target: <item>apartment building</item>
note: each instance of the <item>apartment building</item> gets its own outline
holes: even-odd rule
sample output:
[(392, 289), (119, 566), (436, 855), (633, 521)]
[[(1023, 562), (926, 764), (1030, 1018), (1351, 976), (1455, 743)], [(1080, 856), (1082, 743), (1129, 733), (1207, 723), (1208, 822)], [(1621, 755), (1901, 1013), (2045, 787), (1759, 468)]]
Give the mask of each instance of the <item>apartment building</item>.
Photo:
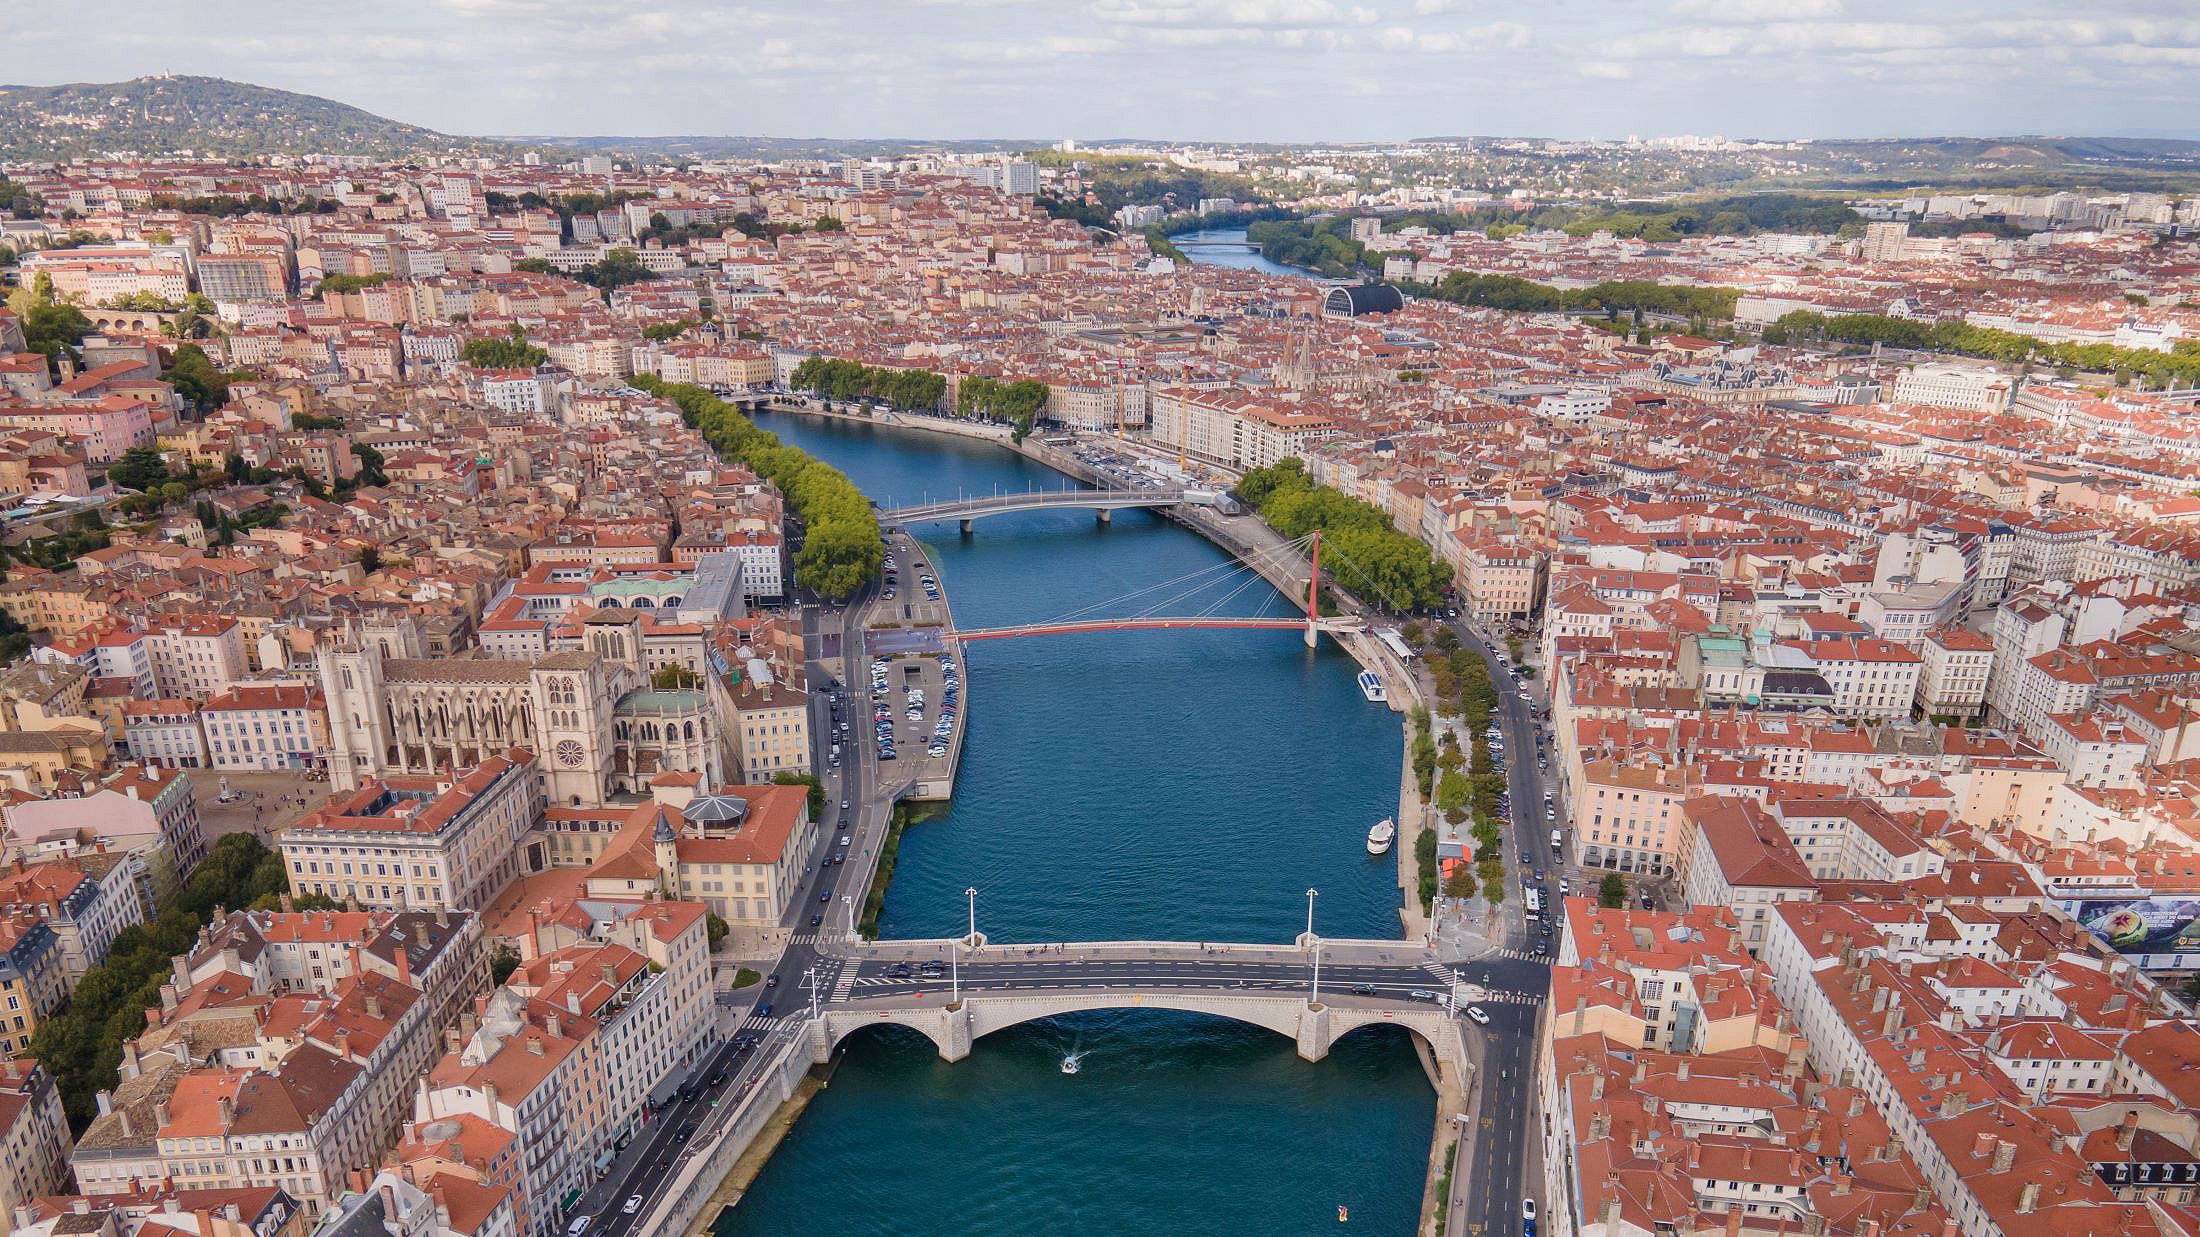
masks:
[(1807, 1044), (1773, 991), (1769, 971), (1738, 948), (1736, 922), (1723, 910), (1702, 909), (1684, 915), (1598, 910), (1578, 898), (1566, 905), (1567, 949), (1552, 977), (1552, 1015), (1544, 1022), (1537, 1065), (1544, 1175), (1531, 1189), (1542, 1197), (1539, 1222), (1550, 1231), (1607, 1237), (1674, 1232), (1717, 1232), (1739, 1237), (1786, 1237), (1791, 1234), (1938, 1234), (1944, 1221), (1918, 1171), (1855, 1086), (1811, 1073)]
[(1569, 795), (1571, 827), (1564, 839), (1573, 862), (1625, 872), (1662, 872), (1672, 868), (1686, 823), (1683, 807), (1687, 799), (1700, 792), (1702, 772), (1699, 766), (1631, 765), (1607, 758), (1583, 763)]
[(394, 1145), (416, 1080), (440, 1047), (440, 1019), (487, 978), (478, 925), (470, 915), (377, 916), (352, 922), (352, 939), (341, 944), (344, 964), (311, 983), (293, 986), (266, 943), (297, 933), (311, 935), (323, 912), (238, 912), (210, 928), (190, 955), (178, 957), (145, 1032), (125, 1046), (118, 1087), (99, 1096), (100, 1111), (71, 1155), (80, 1189), (91, 1195), (135, 1194), (147, 1184), (171, 1181), (202, 1189), (281, 1188), (314, 1217), (340, 1195), (353, 1167), (373, 1163)]
[[(2182, 1204), (2192, 1198), (2195, 1180), (2150, 1179), (2159, 1144), (2141, 1146), (2118, 1131), (2171, 1118), (2168, 1133), (2181, 1159), (2192, 1155), (2191, 1090), (2179, 1079), (2172, 1092), (2184, 1101), (2184, 1114), (2163, 1113), (2143, 1088), (2099, 1066), (2099, 1044), (2168, 1042), (2189, 1071), (2200, 1037), (2164, 1009), (2161, 991), (2131, 969), (2105, 965), (2063, 927), (1972, 909), (1957, 923), (1924, 904), (1857, 904), (1849, 906), (1794, 904), (1779, 908), (1765, 949), (1777, 994), (1794, 1016), (1818, 1075), (1854, 1084), (1895, 1134), (1963, 1235), (2143, 1231), (2147, 1201)], [(2041, 1033), (2035, 1026), (2055, 1023), (2081, 1034)], [(2022, 1094), (2042, 1104), (2011, 1102)]]
[(1858, 637), (1811, 641), (1806, 645), (1793, 645), (1809, 656), (1815, 668), (1834, 692), (1834, 711), (1846, 717), (1895, 719), (1908, 717), (1916, 699), (1923, 670), (1923, 658), (1912, 649), (1883, 639)]
[(1271, 466), (1286, 458), (1305, 458), (1316, 444), (1336, 435), (1338, 422), (1328, 413), (1287, 403), (1272, 403), (1236, 391), (1165, 388), (1152, 392), (1150, 437), (1162, 446), (1173, 446), (1187, 456), (1238, 471)]
[(50, 1072), (35, 1058), (0, 1059), (0, 1217), (16, 1217), (16, 1209), (42, 1196), (60, 1193), (67, 1180), (67, 1158), (72, 1142), (59, 1091)]
[(446, 781), (419, 777), (368, 779), (355, 790), (334, 796), (284, 831), (278, 843), (293, 888), (381, 910), (482, 908), (521, 871), (521, 841), (546, 807), (533, 754), (516, 750), (492, 757)]
[(1983, 709), (1994, 655), (1992, 642), (1966, 629), (1943, 627), (1927, 632), (1916, 647), (1921, 659), (1916, 702), (1919, 711), (1929, 717), (1973, 718)]
[(1762, 950), (1768, 910), (1779, 902), (1809, 900), (1818, 897), (1818, 883), (1778, 820), (1753, 800), (1710, 796), (1689, 800), (1684, 806), (1686, 825), (1674, 868), (1678, 884), (1689, 907), (1724, 907), (1741, 927), (1745, 949), (1753, 956)]
[(64, 976), (69, 986), (105, 958), (117, 933), (145, 920), (145, 901), (129, 866), (122, 863), (99, 863), (67, 858), (28, 862), (19, 855), (8, 868), (0, 869), (0, 913), (27, 912), (47, 923), (59, 938)]
[[(62, 947), (57, 933), (33, 911), (18, 909), (0, 913), (0, 1059), (26, 1054), (39, 1023), (60, 1006), (68, 993)], [(0, 1166), (0, 1178), (5, 1176), (4, 1166)]]
[(207, 700), (200, 710), (210, 768), (240, 770), (310, 769), (325, 766), (328, 744), (326, 704), (318, 689), (300, 685), (246, 685), (224, 691)]

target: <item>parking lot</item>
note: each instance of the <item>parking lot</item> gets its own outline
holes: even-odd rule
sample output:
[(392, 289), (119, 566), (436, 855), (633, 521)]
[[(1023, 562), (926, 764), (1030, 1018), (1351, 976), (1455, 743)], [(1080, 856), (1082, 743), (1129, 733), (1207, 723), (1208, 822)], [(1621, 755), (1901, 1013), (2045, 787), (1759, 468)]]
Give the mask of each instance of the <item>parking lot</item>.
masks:
[[(847, 721), (851, 737), (873, 743), (882, 762), (880, 778), (885, 785), (909, 779), (922, 781), (948, 777), (959, 749), (962, 719), (961, 667), (951, 654), (912, 653), (874, 656), (857, 682), (855, 717)], [(868, 733), (859, 732), (858, 727), (869, 727)]]
[(886, 546), (890, 564), (883, 576), (883, 587), (872, 614), (871, 626), (950, 626), (952, 620), (944, 592), (922, 547), (909, 535), (898, 531), (887, 538)]

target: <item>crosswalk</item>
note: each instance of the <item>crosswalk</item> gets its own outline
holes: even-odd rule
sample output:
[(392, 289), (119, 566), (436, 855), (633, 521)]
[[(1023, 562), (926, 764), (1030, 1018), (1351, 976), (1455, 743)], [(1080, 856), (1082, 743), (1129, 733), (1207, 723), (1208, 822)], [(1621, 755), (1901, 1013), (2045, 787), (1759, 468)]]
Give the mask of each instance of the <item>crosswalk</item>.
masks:
[(1509, 947), (1498, 947), (1483, 956), (1517, 960), (1542, 961), (1549, 961), (1546, 956), (1537, 952)]
[(791, 944), (816, 945), (843, 943), (847, 938), (844, 934), (832, 933), (806, 932), (791, 934), (788, 939)]
[(841, 963), (829, 1000), (835, 1003), (848, 1001), (850, 991), (857, 979), (856, 968)]
[(1534, 1005), (1542, 1002), (1544, 996), (1539, 993), (1508, 990), (1487, 989), (1478, 1000), (1488, 1002), (1527, 1005)]
[(764, 1032), (772, 1030), (777, 1024), (777, 1018), (752, 1016), (742, 1022), (740, 1029), (746, 1031)]

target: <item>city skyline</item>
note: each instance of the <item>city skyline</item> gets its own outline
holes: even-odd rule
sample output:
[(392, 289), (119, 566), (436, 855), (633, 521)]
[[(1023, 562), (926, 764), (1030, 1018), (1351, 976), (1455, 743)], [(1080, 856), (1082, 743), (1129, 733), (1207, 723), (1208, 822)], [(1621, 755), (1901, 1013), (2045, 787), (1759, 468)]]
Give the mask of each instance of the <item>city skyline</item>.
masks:
[(1299, 143), (1388, 141), (1449, 134), (1587, 139), (1694, 134), (1793, 139), (1957, 135), (2200, 136), (2185, 117), (2200, 100), (2200, 23), (2166, 0), (1932, 4), (1930, 21), (1892, 0), (1675, 0), (1639, 8), (1599, 0), (1507, 5), (1468, 0), (1100, 0), (1066, 6), (1035, 0), (842, 0), (815, 6), (657, 0), (610, 23), (539, 0), (413, 0), (368, 12), (321, 15), (312, 34), (284, 33), (285, 11), (251, 0), (174, 29), (161, 12), (22, 11), (0, 16), (0, 78), (26, 86), (198, 72), (329, 97), (405, 122), (470, 136), (693, 135), (968, 140), (1045, 136)]

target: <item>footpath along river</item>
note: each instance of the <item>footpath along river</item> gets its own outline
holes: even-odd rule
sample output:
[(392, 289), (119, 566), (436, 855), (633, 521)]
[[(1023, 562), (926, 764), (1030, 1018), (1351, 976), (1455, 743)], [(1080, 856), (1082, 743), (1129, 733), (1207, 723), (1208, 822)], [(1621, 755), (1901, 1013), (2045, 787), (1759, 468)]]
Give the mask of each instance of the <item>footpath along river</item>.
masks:
[[(1102, 633), (983, 643), (967, 652), (974, 707), (953, 803), (907, 830), (881, 921), (884, 937), (947, 936), (962, 929), (965, 887), (978, 888), (978, 926), (998, 943), (1114, 938), (1287, 941), (1303, 928), (1307, 887), (1319, 888), (1316, 929), (1328, 936), (1397, 936), (1395, 858), (1365, 854), (1366, 827), (1395, 811), (1400, 754), (1398, 717), (1357, 692), (1354, 661), (1330, 645), (1310, 655), (1292, 632)], [(888, 1027), (856, 1035), (832, 1078), (737, 1206), (719, 1217), (718, 1235), (1284, 1234), (1338, 1231), (1337, 1206), (1350, 1208), (1349, 1233), (1411, 1234), (1417, 1218), (1434, 1097), (1404, 1033), (1374, 1028), (1345, 1038), (1323, 1063), (1302, 1063), (1290, 1042), (1267, 1031), (1194, 1014), (1132, 1010), (1086, 1014), (1016, 1028), (980, 1040), (970, 1058), (949, 1066), (923, 1038)], [(963, 627), (1043, 620), (1224, 562), (1211, 544), (1151, 514), (1128, 511), (1101, 528), (1088, 512), (1038, 512), (984, 519), (968, 539), (951, 522), (918, 528)], [(993, 444), (795, 414), (769, 414), (760, 423), (845, 470), (874, 499), (887, 506), (962, 493), (1071, 485), (1057, 474)], [(1284, 599), (1259, 581), (1223, 603), (1228, 614), (1285, 614)], [(1070, 1051), (1085, 1053), (1079, 1075), (1059, 1072)]]

